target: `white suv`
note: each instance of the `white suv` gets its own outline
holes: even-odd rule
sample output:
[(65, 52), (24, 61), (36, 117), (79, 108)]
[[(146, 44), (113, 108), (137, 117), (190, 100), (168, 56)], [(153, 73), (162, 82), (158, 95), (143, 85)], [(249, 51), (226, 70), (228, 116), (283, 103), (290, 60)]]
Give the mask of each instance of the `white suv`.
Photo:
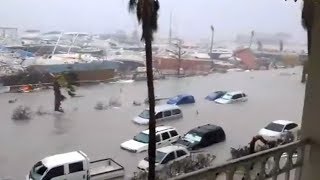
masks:
[[(156, 156), (155, 160), (156, 164), (155, 163), (156, 169), (157, 170), (161, 170), (165, 165), (170, 164), (171, 164), (176, 161), (179, 161), (185, 158), (190, 156), (190, 152), (183, 146), (179, 146), (171, 145), (173, 146), (168, 146), (160, 148), (156, 150)], [(145, 170), (143, 171), (147, 171), (149, 170), (149, 166), (148, 157), (145, 158), (139, 162), (138, 167), (138, 169)]]
[[(125, 142), (120, 145), (122, 149), (128, 150), (128, 151), (137, 153), (142, 152), (148, 150), (149, 136), (149, 130), (144, 130), (137, 135), (132, 139)], [(177, 141), (180, 137), (180, 136), (175, 128), (168, 126), (159, 126), (157, 127), (156, 128), (156, 146), (157, 148), (166, 146), (171, 144)]]

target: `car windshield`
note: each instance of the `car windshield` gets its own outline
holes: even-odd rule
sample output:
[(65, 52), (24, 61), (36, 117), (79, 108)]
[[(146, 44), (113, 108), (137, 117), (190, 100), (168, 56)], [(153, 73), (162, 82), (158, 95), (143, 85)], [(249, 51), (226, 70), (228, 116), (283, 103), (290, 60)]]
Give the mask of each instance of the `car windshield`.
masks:
[[(156, 156), (155, 161), (156, 163), (160, 163), (164, 157), (165, 157), (166, 153), (160, 151), (156, 151)], [(149, 158), (147, 157), (145, 157), (144, 160), (149, 161)]]
[(30, 172), (30, 175), (29, 175), (31, 179), (36, 180), (40, 180), (44, 173), (45, 173), (47, 169), (48, 168), (44, 166), (41, 161), (37, 163), (36, 163)]
[(160, 151), (156, 151), (156, 157), (155, 161), (156, 163), (160, 163), (164, 157), (165, 157), (166, 153)]
[(193, 132), (189, 132), (191, 133), (187, 133), (184, 138), (186, 140), (192, 143), (196, 143), (201, 141), (202, 137), (197, 134)]
[(149, 110), (145, 110), (138, 116), (145, 119), (149, 119)]
[(232, 99), (232, 95), (228, 94), (224, 94), (226, 95), (222, 96), (222, 99), (228, 100)]
[(175, 102), (180, 100), (181, 99), (181, 95), (177, 95), (179, 96), (176, 96), (170, 99), (170, 100)]
[(149, 141), (149, 135), (141, 132), (142, 133), (140, 133), (133, 138), (134, 140), (142, 143), (148, 143)]
[(282, 132), (282, 131), (284, 127), (284, 125), (279, 124), (275, 123), (272, 123), (268, 124), (265, 128), (265, 129), (277, 132)]

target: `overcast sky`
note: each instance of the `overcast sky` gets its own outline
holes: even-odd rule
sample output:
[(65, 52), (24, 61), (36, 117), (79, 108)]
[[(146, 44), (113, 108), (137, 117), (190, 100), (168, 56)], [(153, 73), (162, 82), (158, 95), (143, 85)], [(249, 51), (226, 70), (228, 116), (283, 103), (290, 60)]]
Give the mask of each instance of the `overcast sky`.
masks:
[[(292, 0), (284, 1), (286, 0), (160, 0), (159, 34), (163, 36), (167, 36), (169, 27), (170, 12), (173, 12), (173, 31), (175, 35), (185, 38), (192, 39), (207, 38), (210, 34), (210, 24), (215, 26), (217, 39), (233, 39), (237, 33), (250, 33), (250, 31), (273, 33), (274, 32), (286, 32), (291, 34), (297, 39), (301, 40), (305, 39), (305, 33), (301, 26), (301, 3), (296, 3)], [(137, 25), (135, 17), (128, 13), (128, 0), (1, 0), (0, 13), (0, 26), (4, 26), (17, 27), (21, 30), (30, 29), (73, 31), (82, 31), (94, 33), (111, 32), (118, 30), (132, 31)]]

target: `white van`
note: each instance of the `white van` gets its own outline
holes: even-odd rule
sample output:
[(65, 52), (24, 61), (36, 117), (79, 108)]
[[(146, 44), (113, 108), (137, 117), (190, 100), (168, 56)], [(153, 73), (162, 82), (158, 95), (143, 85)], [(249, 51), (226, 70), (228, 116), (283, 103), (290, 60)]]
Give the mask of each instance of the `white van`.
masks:
[[(164, 120), (170, 120), (182, 118), (183, 115), (181, 110), (180, 107), (179, 107), (175, 105), (171, 105), (165, 104), (167, 105), (160, 105), (155, 107), (155, 116), (157, 121)], [(134, 122), (138, 124), (149, 124), (149, 109), (145, 109), (140, 115), (133, 119)]]

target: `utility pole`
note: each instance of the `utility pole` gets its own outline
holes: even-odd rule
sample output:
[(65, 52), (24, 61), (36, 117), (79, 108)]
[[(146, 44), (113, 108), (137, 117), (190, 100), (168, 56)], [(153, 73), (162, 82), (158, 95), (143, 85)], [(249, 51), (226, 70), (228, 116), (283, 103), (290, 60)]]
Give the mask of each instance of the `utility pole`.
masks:
[(172, 11), (170, 14), (169, 27), (169, 46), (172, 42)]
[(250, 49), (251, 47), (255, 33), (252, 29), (251, 34), (249, 47)]
[(210, 53), (212, 53), (213, 49), (214, 33), (214, 28), (211, 24), (211, 40)]

